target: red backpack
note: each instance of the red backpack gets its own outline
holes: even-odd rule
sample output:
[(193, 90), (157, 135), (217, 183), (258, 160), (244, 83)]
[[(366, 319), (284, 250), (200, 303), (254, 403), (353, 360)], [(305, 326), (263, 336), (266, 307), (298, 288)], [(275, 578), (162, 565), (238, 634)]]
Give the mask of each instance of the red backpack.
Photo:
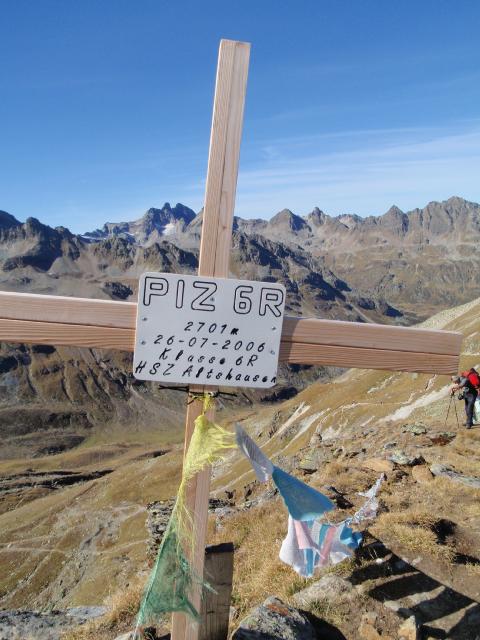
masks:
[(480, 377), (478, 373), (475, 369), (471, 368), (469, 372), (467, 377), (470, 383), (478, 390), (480, 387)]

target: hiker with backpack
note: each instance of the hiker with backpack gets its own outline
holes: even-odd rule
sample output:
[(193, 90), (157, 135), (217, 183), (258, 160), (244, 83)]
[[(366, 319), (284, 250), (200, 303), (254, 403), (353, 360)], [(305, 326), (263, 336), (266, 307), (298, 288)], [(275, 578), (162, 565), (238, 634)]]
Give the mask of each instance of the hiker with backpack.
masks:
[(475, 404), (480, 388), (480, 376), (474, 368), (472, 368), (468, 371), (463, 371), (460, 376), (456, 376), (452, 377), (452, 382), (454, 383), (451, 389), (451, 395), (453, 396), (455, 392), (460, 391), (458, 398), (463, 399), (465, 403), (466, 421), (465, 425), (468, 430), (473, 426)]

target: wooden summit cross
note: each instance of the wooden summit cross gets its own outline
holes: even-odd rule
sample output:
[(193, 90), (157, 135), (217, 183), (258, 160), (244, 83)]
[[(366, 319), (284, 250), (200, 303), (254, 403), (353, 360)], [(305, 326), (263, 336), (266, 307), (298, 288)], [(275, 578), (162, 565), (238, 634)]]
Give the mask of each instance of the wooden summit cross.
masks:
[[(459, 333), (338, 321), (284, 317), (279, 360), (289, 363), (447, 374), (457, 372), (462, 337)], [(220, 46), (215, 93), (198, 274), (204, 276), (227, 278), (229, 274), (229, 259), (250, 44), (222, 39)], [(4, 292), (0, 292), (0, 341), (126, 350), (133, 351), (135, 342), (136, 303)], [(207, 523), (210, 471), (206, 470), (197, 476), (188, 488), (187, 503), (193, 514), (196, 533), (196, 547), (191, 560), (196, 573), (202, 576)], [(183, 614), (173, 614), (172, 640), (197, 640), (200, 629)], [(189, 444), (195, 420), (202, 410), (202, 402), (196, 399), (187, 407), (185, 449)], [(198, 607), (200, 603), (200, 593), (196, 592), (193, 603)]]

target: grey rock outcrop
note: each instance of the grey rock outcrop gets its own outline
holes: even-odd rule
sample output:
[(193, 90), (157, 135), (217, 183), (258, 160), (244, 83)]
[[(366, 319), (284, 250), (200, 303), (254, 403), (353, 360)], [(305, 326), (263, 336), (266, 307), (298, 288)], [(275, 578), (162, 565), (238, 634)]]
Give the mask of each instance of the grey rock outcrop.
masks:
[(402, 432), (405, 433), (411, 433), (414, 435), (419, 435), (426, 434), (427, 432), (427, 428), (421, 423), (413, 423), (409, 424), (404, 424), (402, 428)]
[(153, 564), (168, 524), (175, 500), (173, 498), (165, 501), (156, 501), (148, 504), (147, 509), (148, 515), (146, 525), (148, 533), (148, 538), (147, 555), (149, 562)]
[(480, 478), (466, 475), (456, 472), (452, 469), (445, 465), (436, 463), (431, 465), (430, 470), (434, 476), (440, 476), (448, 478), (454, 482), (460, 483), (465, 485), (476, 489), (480, 489)]
[(64, 633), (71, 629), (81, 625), (88, 621), (106, 614), (106, 608), (98, 606), (85, 606), (83, 607), (75, 607), (62, 611), (54, 610), (44, 613), (34, 611), (20, 610), (0, 611), (0, 640), (60, 640)]
[(232, 636), (232, 640), (316, 640), (315, 630), (309, 620), (301, 611), (285, 604), (280, 600), (274, 597), (268, 597), (263, 604), (256, 608), (245, 618), (241, 621), (239, 626)]
[(325, 462), (329, 461), (330, 457), (322, 448), (317, 448), (315, 449), (311, 448), (305, 452), (297, 464), (297, 468), (307, 473), (313, 473), (319, 469)]
[(424, 460), (418, 455), (412, 454), (400, 449), (396, 449), (389, 457), (390, 461), (391, 461), (401, 466), (413, 466), (419, 464)]

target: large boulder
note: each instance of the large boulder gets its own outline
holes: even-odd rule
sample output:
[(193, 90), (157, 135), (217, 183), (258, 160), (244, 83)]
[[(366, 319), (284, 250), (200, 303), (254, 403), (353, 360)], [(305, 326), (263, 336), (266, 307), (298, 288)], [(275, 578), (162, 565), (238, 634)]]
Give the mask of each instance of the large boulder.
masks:
[(433, 475), (429, 469), (426, 465), (419, 465), (412, 467), (412, 476), (416, 482), (421, 484), (425, 484), (433, 480)]
[(299, 610), (285, 604), (280, 600), (274, 597), (268, 597), (263, 604), (254, 609), (248, 616), (241, 621), (239, 626), (232, 636), (232, 640), (316, 640), (315, 630), (306, 616)]
[(423, 423), (407, 423), (409, 424), (404, 424), (402, 428), (402, 433), (410, 433), (414, 435), (420, 435), (425, 434), (427, 433), (427, 429)]

